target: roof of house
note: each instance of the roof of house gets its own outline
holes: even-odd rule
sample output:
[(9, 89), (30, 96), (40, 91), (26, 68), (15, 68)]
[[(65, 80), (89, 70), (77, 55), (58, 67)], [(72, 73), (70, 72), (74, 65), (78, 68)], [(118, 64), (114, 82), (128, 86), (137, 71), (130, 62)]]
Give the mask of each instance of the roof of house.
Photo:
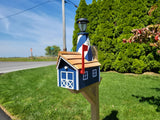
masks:
[[(60, 58), (61, 57), (66, 61), (71, 64), (71, 65), (77, 69), (81, 69), (82, 67), (82, 55), (78, 52), (70, 52), (60, 51), (58, 54), (57, 66)], [(99, 60), (95, 59), (92, 61), (88, 61), (85, 59), (84, 61), (85, 65), (84, 63), (85, 68), (87, 68), (99, 66), (102, 65), (97, 61)]]

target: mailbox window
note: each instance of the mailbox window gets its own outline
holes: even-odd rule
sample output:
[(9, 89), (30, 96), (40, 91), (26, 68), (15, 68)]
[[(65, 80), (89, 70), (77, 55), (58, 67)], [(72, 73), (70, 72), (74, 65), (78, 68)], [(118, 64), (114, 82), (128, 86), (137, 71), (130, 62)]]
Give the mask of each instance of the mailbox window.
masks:
[(66, 72), (62, 72), (62, 79), (66, 79)]
[(74, 73), (72, 72), (67, 72), (61, 71), (61, 87), (67, 88), (74, 89), (74, 82), (73, 77), (74, 79)]
[(96, 77), (97, 75), (97, 69), (93, 69), (92, 72), (92, 77)]
[(73, 80), (72, 75), (72, 73), (68, 73), (68, 80)]
[(84, 75), (83, 76), (83, 80), (87, 80), (88, 78), (88, 71), (85, 71)]

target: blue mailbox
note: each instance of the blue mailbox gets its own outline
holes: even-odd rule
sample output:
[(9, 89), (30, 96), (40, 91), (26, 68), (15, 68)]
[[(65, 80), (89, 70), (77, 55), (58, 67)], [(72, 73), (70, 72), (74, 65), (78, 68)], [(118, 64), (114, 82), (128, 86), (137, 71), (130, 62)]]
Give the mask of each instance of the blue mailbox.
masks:
[(85, 70), (83, 75), (81, 72), (83, 66), (82, 63), (82, 55), (78, 52), (66, 52), (62, 51), (64, 52), (59, 52), (57, 64), (57, 83), (59, 87), (66, 88), (74, 90), (79, 90), (92, 84), (100, 81), (100, 66), (101, 64), (95, 59), (91, 61), (86, 61), (88, 60), (84, 59), (84, 68)]

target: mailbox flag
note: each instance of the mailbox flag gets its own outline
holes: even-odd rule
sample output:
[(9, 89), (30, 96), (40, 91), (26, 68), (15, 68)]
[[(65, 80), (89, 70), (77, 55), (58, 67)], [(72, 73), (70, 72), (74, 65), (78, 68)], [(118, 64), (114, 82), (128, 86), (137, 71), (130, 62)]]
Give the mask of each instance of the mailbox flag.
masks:
[(80, 72), (82, 74), (86, 73), (85, 72), (84, 63), (84, 52), (87, 51), (88, 51), (88, 46), (83, 44), (82, 47), (82, 68)]
[(83, 45), (83, 51), (88, 51), (88, 46), (87, 45)]
[(76, 51), (82, 54), (82, 46), (83, 44), (87, 46), (88, 46), (88, 50), (84, 52), (85, 59), (89, 61), (92, 61), (93, 57), (92, 58), (92, 53), (89, 39), (88, 34), (80, 34), (78, 37), (77, 43), (77, 47)]

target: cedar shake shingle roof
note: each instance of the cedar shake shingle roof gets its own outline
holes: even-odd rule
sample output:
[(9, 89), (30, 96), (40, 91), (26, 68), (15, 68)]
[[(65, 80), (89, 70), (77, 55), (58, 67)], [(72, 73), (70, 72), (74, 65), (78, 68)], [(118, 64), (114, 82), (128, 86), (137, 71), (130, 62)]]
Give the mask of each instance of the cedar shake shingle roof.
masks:
[[(69, 52), (61, 51), (58, 53), (58, 57), (57, 64), (58, 66), (59, 58), (62, 57), (64, 59), (73, 66), (77, 69), (81, 69), (82, 67), (82, 55), (80, 53), (76, 52)], [(97, 61), (99, 60), (95, 59), (92, 61), (87, 61), (85, 58), (85, 66), (84, 64), (85, 68), (100, 66), (101, 64)]]

